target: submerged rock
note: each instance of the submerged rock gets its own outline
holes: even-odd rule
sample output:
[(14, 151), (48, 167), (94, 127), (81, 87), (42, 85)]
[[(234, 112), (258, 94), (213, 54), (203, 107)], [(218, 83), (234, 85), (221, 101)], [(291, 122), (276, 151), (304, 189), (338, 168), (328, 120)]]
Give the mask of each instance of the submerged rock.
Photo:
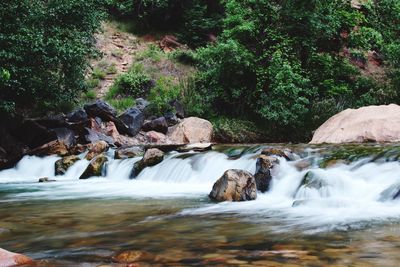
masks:
[(328, 186), (328, 183), (324, 180), (325, 179), (312, 171), (308, 171), (303, 178), (301, 183), (300, 186), (301, 187), (311, 188), (319, 190), (320, 189), (323, 187)]
[(131, 146), (133, 147), (128, 147), (118, 148), (114, 153), (114, 158), (117, 159), (122, 159), (133, 158), (138, 156), (143, 155), (143, 150), (141, 147), (137, 146)]
[(60, 159), (55, 162), (55, 175), (64, 175), (68, 169), (70, 167), (76, 162), (80, 160), (80, 158), (79, 157), (75, 155), (70, 155), (72, 156), (67, 156)]
[(156, 148), (151, 148), (146, 151), (143, 157), (140, 161), (138, 161), (135, 163), (130, 176), (132, 178), (136, 177), (144, 168), (154, 166), (158, 164), (163, 161), (164, 156), (164, 152)]
[(112, 257), (113, 260), (119, 263), (123, 263), (127, 264), (142, 261), (152, 261), (155, 257), (154, 255), (148, 252), (137, 250), (130, 250), (128, 251), (124, 251)]
[(400, 105), (390, 104), (390, 105), (372, 106), (362, 107), (358, 109), (347, 109), (330, 118), (316, 130), (310, 144), (334, 143), (351, 143), (374, 142), (400, 142)]
[(167, 136), (172, 142), (180, 144), (195, 143), (210, 143), (212, 139), (213, 129), (212, 124), (208, 121), (200, 118), (194, 117), (183, 119), (180, 123), (174, 126), (169, 128)]
[(240, 201), (255, 200), (257, 197), (257, 191), (255, 179), (253, 175), (248, 172), (243, 170), (232, 169), (226, 171), (220, 179), (215, 183), (209, 196), (212, 200), (219, 201)]
[(275, 164), (279, 164), (279, 160), (277, 158), (264, 155), (260, 155), (257, 159), (256, 166), (256, 171), (254, 176), (255, 178), (257, 189), (263, 193), (269, 190), (271, 179), (272, 181), (271, 170)]
[(87, 179), (94, 176), (100, 176), (102, 175), (102, 171), (105, 164), (108, 160), (106, 156), (104, 154), (100, 154), (91, 160), (88, 166), (82, 174), (79, 179)]
[(400, 183), (392, 185), (390, 187), (386, 189), (380, 194), (379, 201), (387, 201), (391, 200), (398, 199), (400, 198)]
[(24, 265), (33, 264), (34, 262), (32, 259), (24, 255), (16, 253), (11, 252), (0, 248), (0, 266), (3, 267), (8, 267)]
[(43, 178), (39, 178), (38, 182), (40, 183), (51, 182), (55, 182), (56, 180), (48, 178), (49, 177), (41, 177)]
[(261, 152), (261, 154), (268, 156), (277, 156), (285, 158), (287, 160), (292, 161), (290, 160), (295, 160), (295, 158), (292, 151), (289, 149), (283, 149), (272, 147), (266, 147), (268, 148), (264, 148)]

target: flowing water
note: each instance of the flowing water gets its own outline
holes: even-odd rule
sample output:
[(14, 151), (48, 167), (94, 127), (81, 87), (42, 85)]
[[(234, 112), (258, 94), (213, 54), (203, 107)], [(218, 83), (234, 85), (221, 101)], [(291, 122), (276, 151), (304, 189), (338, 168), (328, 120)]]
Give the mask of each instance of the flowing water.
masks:
[[(58, 157), (54, 156), (42, 158), (32, 156), (23, 158), (14, 169), (0, 171), (0, 247), (27, 255), (37, 260), (39, 266), (127, 266), (117, 264), (113, 258), (117, 253), (128, 250), (139, 251), (144, 255), (138, 259), (138, 266), (398, 266), (400, 242), (400, 201), (394, 198), (400, 189), (400, 149), (397, 145), (385, 146), (372, 145), (356, 146), (319, 146), (296, 145), (291, 147), (295, 154), (295, 160), (289, 162), (280, 157), (280, 164), (272, 170), (273, 178), (270, 191), (263, 194), (259, 192), (257, 200), (237, 203), (212, 203), (207, 196), (216, 180), (228, 169), (242, 169), (255, 173), (256, 157), (264, 146), (248, 146), (218, 147), (208, 152), (170, 153), (163, 162), (156, 166), (144, 169), (135, 180), (128, 179), (132, 165), (141, 158), (114, 160), (112, 150), (103, 176), (84, 180), (77, 179), (89, 163), (83, 159), (77, 162), (62, 176), (54, 176), (54, 164)], [(57, 182), (37, 183), (39, 177), (49, 177)], [(304, 176), (311, 171), (315, 179), (310, 182), (304, 182)]]

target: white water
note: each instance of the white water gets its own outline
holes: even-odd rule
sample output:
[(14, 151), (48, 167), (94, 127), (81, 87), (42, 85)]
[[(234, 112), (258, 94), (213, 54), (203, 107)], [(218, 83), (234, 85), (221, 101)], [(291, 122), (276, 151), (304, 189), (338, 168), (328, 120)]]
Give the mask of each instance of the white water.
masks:
[[(172, 153), (159, 165), (144, 169), (136, 179), (130, 181), (129, 176), (133, 163), (141, 158), (118, 160), (109, 159), (105, 177), (96, 177), (86, 180), (78, 180), (80, 175), (88, 165), (88, 161), (83, 159), (74, 164), (64, 176), (54, 176), (54, 163), (58, 158), (54, 156), (45, 158), (27, 157), (21, 160), (15, 168), (0, 172), (0, 193), (5, 191), (6, 195), (0, 202), (34, 200), (89, 198), (165, 198), (184, 197), (204, 200), (199, 207), (183, 210), (178, 214), (183, 215), (223, 214), (234, 213), (254, 221), (274, 219), (292, 227), (298, 225), (319, 226), (319, 230), (324, 229), (337, 228), (338, 226), (367, 221), (377, 221), (400, 218), (400, 201), (382, 198), (382, 192), (394, 185), (400, 184), (400, 163), (394, 162), (361, 164), (357, 162), (350, 165), (338, 165), (327, 169), (311, 168), (316, 175), (322, 179), (324, 186), (318, 189), (299, 186), (305, 174), (310, 170), (298, 171), (295, 167), (295, 162), (288, 162), (281, 158), (279, 166), (274, 170), (271, 190), (264, 194), (259, 193), (257, 200), (239, 203), (218, 203), (204, 202), (214, 183), (228, 168), (243, 169), (255, 173), (255, 153), (245, 155), (236, 160), (229, 159), (224, 153), (212, 152), (194, 154), (182, 159), (182, 154)], [(39, 177), (47, 177), (58, 180), (53, 183), (37, 183)], [(285, 230), (283, 225), (279, 230)]]

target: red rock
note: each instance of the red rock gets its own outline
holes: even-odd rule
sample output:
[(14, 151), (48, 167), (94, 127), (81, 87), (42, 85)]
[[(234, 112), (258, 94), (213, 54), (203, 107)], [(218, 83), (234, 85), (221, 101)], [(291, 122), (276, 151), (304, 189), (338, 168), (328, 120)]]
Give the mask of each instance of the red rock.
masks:
[(148, 142), (153, 143), (166, 143), (167, 138), (164, 134), (154, 131), (150, 131), (146, 133), (146, 137), (148, 141)]
[(32, 264), (35, 262), (32, 259), (24, 255), (16, 253), (11, 252), (0, 248), (0, 266), (3, 267), (7, 267)]

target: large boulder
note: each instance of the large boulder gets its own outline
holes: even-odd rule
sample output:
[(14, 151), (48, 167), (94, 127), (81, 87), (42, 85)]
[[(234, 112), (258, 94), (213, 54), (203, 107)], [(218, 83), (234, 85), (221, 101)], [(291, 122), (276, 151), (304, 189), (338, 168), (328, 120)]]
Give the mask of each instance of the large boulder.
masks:
[(174, 126), (169, 128), (167, 136), (172, 142), (180, 144), (195, 143), (210, 143), (212, 138), (213, 128), (212, 124), (208, 121), (200, 118), (194, 117), (191, 117), (184, 119), (178, 124)]
[(67, 156), (60, 159), (55, 162), (55, 175), (64, 175), (68, 169), (70, 167), (76, 162), (80, 160), (80, 158), (79, 157), (75, 155), (70, 155), (72, 156)]
[(158, 132), (154, 131), (150, 131), (145, 134), (145, 137), (148, 143), (153, 143), (164, 144), (168, 143), (168, 140), (165, 134)]
[(119, 128), (117, 123), (117, 126), (118, 130), (122, 133), (126, 133), (131, 136), (134, 136), (138, 134), (143, 125), (145, 118), (144, 114), (140, 109), (136, 108), (130, 108), (123, 113), (123, 114), (118, 117), (126, 127), (126, 131), (124, 128), (121, 132), (120, 126)]
[(182, 103), (177, 100), (171, 100), (173, 101), (169, 101), (171, 102), (169, 103), (171, 107), (175, 110), (175, 113), (178, 118), (183, 119), (185, 116), (184, 108), (182, 104)]
[(274, 157), (264, 155), (260, 155), (257, 159), (256, 166), (256, 171), (254, 176), (255, 178), (257, 189), (262, 192), (264, 192), (268, 191), (270, 187), (270, 183), (272, 179), (271, 172), (271, 170), (274, 166), (275, 165), (279, 163), (278, 159)]
[(351, 143), (374, 142), (400, 142), (400, 105), (390, 104), (390, 105), (372, 106), (363, 107), (358, 109), (347, 109), (330, 118), (322, 125), (317, 129), (310, 143), (312, 144), (331, 143)]
[(88, 166), (82, 174), (79, 179), (87, 179), (94, 176), (102, 176), (102, 171), (105, 164), (108, 160), (106, 156), (104, 154), (100, 154), (91, 160)]
[(215, 183), (209, 195), (212, 200), (219, 201), (240, 201), (255, 200), (257, 197), (257, 191), (255, 179), (253, 175), (246, 171), (242, 170), (231, 169), (226, 171), (220, 179)]
[(98, 117), (105, 121), (114, 121), (117, 114), (116, 110), (109, 104), (106, 102), (101, 100), (97, 100), (96, 102), (89, 104), (85, 105), (84, 108), (88, 116), (93, 117)]
[(0, 266), (3, 267), (7, 267), (25, 265), (33, 264), (34, 263), (32, 259), (24, 255), (11, 252), (0, 248)]
[(145, 122), (143, 125), (142, 130), (146, 132), (150, 131), (154, 131), (166, 134), (168, 130), (168, 123), (165, 117), (159, 117), (159, 118), (149, 121)]
[(88, 117), (87, 113), (86, 112), (83, 108), (80, 108), (68, 114), (67, 117), (68, 122), (75, 123), (83, 123), (87, 121)]
[(44, 156), (53, 155), (64, 156), (69, 154), (69, 149), (67, 145), (62, 141), (55, 140), (36, 148), (29, 151), (28, 153), (29, 155)]
[(105, 152), (109, 149), (109, 145), (104, 141), (100, 141), (91, 145), (91, 146), (88, 152), (85, 157), (87, 160), (91, 160), (98, 155), (99, 155)]
[(164, 156), (164, 152), (156, 148), (151, 148), (146, 151), (142, 159), (143, 160), (138, 161), (135, 163), (131, 173), (131, 178), (133, 178), (137, 176), (144, 168), (154, 166), (158, 164), (163, 161)]
[(52, 130), (56, 133), (57, 139), (58, 140), (62, 141), (69, 147), (70, 147), (76, 144), (77, 140), (76, 141), (75, 133), (74, 131), (70, 129), (65, 127), (60, 127), (62, 128), (56, 128)]

